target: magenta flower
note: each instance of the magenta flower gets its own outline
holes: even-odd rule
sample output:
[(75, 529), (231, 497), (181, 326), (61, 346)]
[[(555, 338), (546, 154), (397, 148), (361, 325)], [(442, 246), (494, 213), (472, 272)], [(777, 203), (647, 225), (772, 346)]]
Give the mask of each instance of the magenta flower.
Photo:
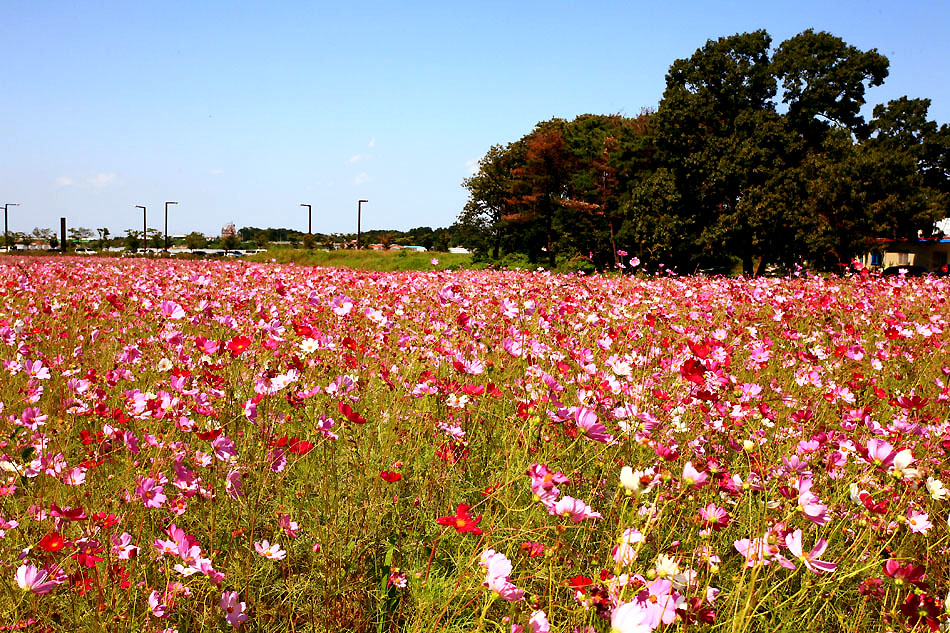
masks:
[(150, 508), (159, 508), (163, 505), (167, 498), (163, 491), (163, 487), (154, 479), (150, 477), (142, 479), (136, 490), (136, 495), (143, 500), (145, 507)]
[(601, 514), (592, 510), (584, 501), (566, 496), (555, 503), (554, 507), (549, 509), (549, 513), (571, 519), (572, 522), (577, 523), (585, 519), (592, 518), (602, 518)]
[(607, 431), (606, 427), (598, 421), (598, 417), (595, 412), (583, 407), (574, 410), (574, 417), (579, 431), (589, 439), (597, 442), (606, 443), (612, 442), (613, 438)]
[(244, 602), (240, 602), (238, 592), (232, 591), (231, 592), (225, 591), (222, 595), (219, 605), (224, 612), (228, 623), (236, 627), (240, 627), (241, 623), (247, 621), (248, 617), (245, 612), (246, 606)]
[(818, 557), (823, 554), (827, 546), (827, 541), (823, 538), (819, 539), (812, 550), (807, 555), (803, 553), (802, 536), (802, 530), (796, 529), (793, 533), (786, 535), (785, 540), (786, 545), (795, 558), (799, 560), (804, 564), (806, 568), (815, 573), (820, 573), (824, 572), (831, 573), (835, 571), (837, 566), (835, 563), (818, 560)]

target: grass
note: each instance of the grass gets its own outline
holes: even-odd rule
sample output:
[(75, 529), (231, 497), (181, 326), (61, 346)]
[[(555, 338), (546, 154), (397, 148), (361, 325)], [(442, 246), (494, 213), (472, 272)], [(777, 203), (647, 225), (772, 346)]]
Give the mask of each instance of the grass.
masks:
[[(283, 264), (292, 263), (303, 265), (329, 267), (343, 267), (361, 270), (369, 270), (393, 272), (398, 271), (445, 270), (467, 267), (471, 262), (472, 255), (430, 252), (415, 252), (405, 251), (341, 250), (329, 251), (283, 248), (274, 248), (265, 253), (248, 256), (247, 261), (270, 262)], [(430, 264), (433, 258), (439, 260), (437, 265)]]

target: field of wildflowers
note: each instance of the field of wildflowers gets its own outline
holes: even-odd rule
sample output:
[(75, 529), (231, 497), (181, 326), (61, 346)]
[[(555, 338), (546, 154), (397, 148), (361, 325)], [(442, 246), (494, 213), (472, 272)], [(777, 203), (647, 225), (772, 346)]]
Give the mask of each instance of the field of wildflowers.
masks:
[(697, 631), (892, 631), (946, 629), (950, 572), (950, 471), (948, 279), (882, 278), (859, 271), (833, 278), (711, 279), (668, 276), (562, 276), (541, 272), (444, 271), (385, 273), (239, 262), (8, 259), (0, 267), (0, 631), (487, 631), (503, 633)]

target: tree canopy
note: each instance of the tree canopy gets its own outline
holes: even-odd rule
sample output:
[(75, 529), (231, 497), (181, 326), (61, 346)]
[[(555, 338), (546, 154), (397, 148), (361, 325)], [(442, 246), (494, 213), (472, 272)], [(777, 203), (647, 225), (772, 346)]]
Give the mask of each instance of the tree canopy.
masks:
[(863, 115), (868, 90), (883, 83), (888, 73), (888, 59), (875, 50), (863, 51), (826, 32), (805, 31), (774, 47), (768, 32), (761, 30), (708, 41), (690, 57), (674, 61), (666, 75), (666, 88), (655, 112), (645, 111), (636, 117), (585, 114), (570, 121), (555, 119), (542, 122), (516, 142), (491, 147), (479, 163), (478, 172), (463, 182), (470, 196), (458, 220), (458, 236), (481, 257), (496, 259), (515, 252), (549, 266), (576, 258), (600, 267), (620, 265), (620, 251), (687, 272), (728, 259), (740, 259), (746, 273), (761, 272), (768, 263), (789, 266), (799, 262), (826, 269), (848, 262), (882, 238), (895, 239), (934, 234), (936, 222), (947, 215), (950, 192), (950, 128), (928, 119), (929, 100), (904, 97), (875, 107), (870, 122)]

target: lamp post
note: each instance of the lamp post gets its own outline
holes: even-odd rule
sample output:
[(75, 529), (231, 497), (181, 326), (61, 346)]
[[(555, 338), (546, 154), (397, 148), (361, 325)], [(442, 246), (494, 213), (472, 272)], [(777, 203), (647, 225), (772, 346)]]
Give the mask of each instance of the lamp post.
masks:
[(299, 206), (308, 208), (308, 235), (312, 234), (312, 204), (300, 203)]
[(179, 202), (169, 201), (165, 201), (165, 217), (164, 232), (165, 236), (164, 245), (164, 249), (167, 254), (168, 251), (168, 231), (167, 227), (168, 213), (168, 205), (177, 205)]
[(358, 226), (357, 239), (356, 250), (360, 250), (361, 238), (361, 204), (369, 201), (361, 198), (358, 202)]
[(146, 206), (139, 205), (135, 205), (135, 208), (141, 208), (143, 211), (143, 236), (142, 240), (143, 244), (143, 253), (147, 247), (147, 231), (146, 210)]
[(8, 227), (8, 206), (19, 206), (19, 203), (5, 203), (4, 206), (4, 228), (5, 242), (6, 252), (9, 253), (10, 251), (10, 247)]

